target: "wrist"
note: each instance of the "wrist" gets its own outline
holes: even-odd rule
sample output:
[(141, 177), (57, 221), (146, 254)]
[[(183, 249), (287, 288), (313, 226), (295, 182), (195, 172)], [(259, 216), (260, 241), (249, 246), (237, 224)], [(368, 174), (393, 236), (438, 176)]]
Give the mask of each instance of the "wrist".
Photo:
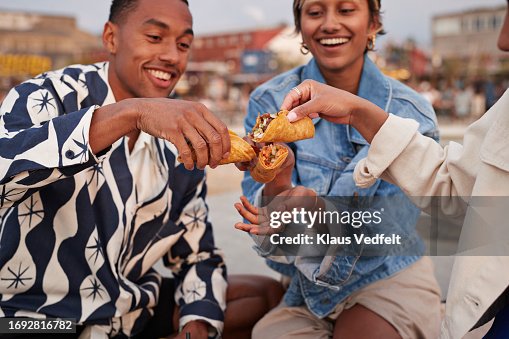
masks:
[(131, 103), (127, 100), (123, 100), (114, 104), (107, 105), (97, 108), (94, 112), (91, 122), (89, 136), (90, 141), (89, 142), (92, 152), (96, 154), (110, 146), (117, 140), (135, 130), (136, 130), (136, 111)]
[(141, 113), (139, 106), (138, 99), (125, 99), (119, 102), (121, 106), (120, 110), (120, 114), (126, 123), (128, 129), (128, 133), (139, 130), (139, 124)]
[(279, 172), (273, 180), (265, 185), (263, 192), (263, 196), (275, 196), (284, 191), (292, 188), (292, 180), (291, 182), (293, 168), (286, 168)]

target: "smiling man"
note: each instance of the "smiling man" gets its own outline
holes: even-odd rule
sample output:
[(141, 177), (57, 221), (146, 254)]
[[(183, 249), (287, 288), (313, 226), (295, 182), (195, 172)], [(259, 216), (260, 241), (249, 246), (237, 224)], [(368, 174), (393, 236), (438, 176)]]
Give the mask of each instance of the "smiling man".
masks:
[[(92, 65), (75, 65), (43, 74), (12, 89), (0, 108), (0, 317), (58, 317), (76, 319), (81, 336), (158, 338), (179, 330), (182, 338), (188, 331), (194, 339), (222, 333), (227, 296), (226, 270), (221, 253), (215, 247), (205, 199), (206, 191), (203, 168), (207, 165), (213, 167), (229, 153), (230, 145), (226, 126), (201, 104), (167, 98), (185, 69), (193, 36), (191, 15), (185, 0), (114, 0), (103, 34), (104, 45), (109, 53), (109, 61)], [(272, 281), (250, 279), (252, 288), (245, 284), (232, 295), (232, 282), (227, 292), (237, 299), (235, 305), (252, 311), (248, 317), (260, 317), (270, 304), (263, 300), (261, 310), (253, 304), (260, 295), (260, 287), (272, 293), (272, 304), (277, 303), (277, 287)], [(173, 271), (174, 279), (163, 279), (152, 266), (161, 259)], [(195, 168), (187, 141), (193, 145), (198, 157)], [(249, 305), (238, 301), (243, 297), (251, 297)], [(176, 161), (178, 153), (183, 157), (184, 166)], [(172, 326), (172, 317), (180, 320)]]

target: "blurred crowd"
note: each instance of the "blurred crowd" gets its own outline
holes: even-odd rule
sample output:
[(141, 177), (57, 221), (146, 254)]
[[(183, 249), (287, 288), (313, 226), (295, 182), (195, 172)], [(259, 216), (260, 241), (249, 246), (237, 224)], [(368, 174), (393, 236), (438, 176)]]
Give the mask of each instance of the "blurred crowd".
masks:
[(436, 82), (436, 86), (431, 81), (424, 80), (413, 87), (433, 105), (438, 117), (443, 118), (448, 118), (454, 121), (470, 121), (475, 120), (482, 116), (502, 95), (509, 86), (509, 82), (506, 80), (495, 81), (490, 79), (477, 79), (469, 81), (462, 79), (444, 79)]

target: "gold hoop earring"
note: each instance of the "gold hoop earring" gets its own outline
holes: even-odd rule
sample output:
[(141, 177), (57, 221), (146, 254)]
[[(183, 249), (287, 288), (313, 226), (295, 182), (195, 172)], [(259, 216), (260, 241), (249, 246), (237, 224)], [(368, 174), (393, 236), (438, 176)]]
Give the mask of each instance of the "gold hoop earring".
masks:
[(374, 36), (369, 37), (367, 43), (367, 47), (366, 45), (367, 50), (372, 51), (375, 49), (376, 43), (376, 35), (372, 35)]
[(310, 52), (308, 46), (303, 42), (301, 42), (300, 52), (304, 55), (310, 54), (308, 53)]

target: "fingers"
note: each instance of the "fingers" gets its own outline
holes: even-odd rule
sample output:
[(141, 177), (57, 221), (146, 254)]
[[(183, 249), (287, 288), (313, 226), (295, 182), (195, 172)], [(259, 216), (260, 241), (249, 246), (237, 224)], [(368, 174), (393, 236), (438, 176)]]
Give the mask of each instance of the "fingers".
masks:
[(311, 80), (306, 80), (299, 85), (295, 87), (288, 93), (283, 102), (281, 109), (284, 110), (289, 110), (288, 118), (291, 123), (307, 116), (311, 118), (316, 118), (319, 116), (318, 112), (320, 112), (320, 105), (317, 100), (313, 100), (316, 95), (315, 92), (315, 82)]
[(234, 205), (240, 215), (246, 220), (253, 224), (259, 224), (258, 215), (256, 214), (254, 214), (247, 210), (242, 204), (238, 203), (234, 204)]
[(192, 103), (192, 105), (185, 115), (182, 116), (180, 122), (181, 129), (185, 136), (192, 144), (196, 154), (196, 166), (200, 169), (204, 169), (207, 164), (212, 168), (217, 167), (221, 159), (229, 156), (231, 146), (229, 133), (226, 125), (203, 105), (201, 104)]
[(270, 226), (269, 219), (265, 213), (265, 209), (256, 207), (249, 203), (246, 197), (242, 196), (240, 201), (243, 203), (239, 203), (233, 204), (239, 213), (248, 223), (243, 222), (239, 222), (235, 224), (235, 228), (253, 234), (267, 234), (276, 232)]
[(281, 106), (281, 110), (286, 110), (290, 111), (301, 103), (308, 101), (311, 97), (311, 93), (313, 82), (310, 80), (306, 80), (294, 88), (291, 89), (284, 99)]
[(185, 139), (182, 134), (176, 133), (170, 141), (174, 144), (178, 151), (182, 162), (187, 170), (193, 170), (194, 168), (194, 161), (192, 157), (192, 152)]
[(242, 196), (241, 199), (241, 204), (237, 203), (234, 205), (238, 212), (247, 220), (251, 223), (261, 225), (268, 222), (268, 214), (265, 208), (258, 208), (249, 203), (246, 197)]
[[(208, 163), (212, 168), (216, 167), (223, 156), (222, 143), (221, 135), (199, 114), (196, 118), (190, 119), (189, 123), (191, 124), (193, 131), (189, 129), (183, 130), (190, 141), (191, 141), (191, 135), (198, 140), (196, 136), (198, 134), (203, 141), (204, 142), (199, 141), (199, 146), (201, 147), (199, 150), (195, 148), (196, 154), (197, 152), (197, 159), (202, 160), (207, 159), (205, 164), (197, 162), (197, 168), (203, 169)], [(202, 155), (201, 159), (198, 155)], [(192, 147), (195, 147), (194, 142)]]
[(276, 233), (276, 230), (267, 226), (260, 226), (258, 225), (248, 224), (241, 222), (239, 222), (234, 225), (235, 228), (249, 233), (255, 235), (266, 235)]
[(287, 117), (290, 122), (297, 121), (307, 116), (311, 118), (317, 118), (322, 107), (322, 103), (318, 101), (314, 101), (312, 100), (294, 108), (288, 113)]
[[(215, 160), (215, 152), (218, 152), (219, 156), (218, 162), (222, 159), (228, 157), (231, 150), (231, 142), (227, 126), (218, 118), (211, 112), (206, 108), (203, 114), (205, 119), (212, 127), (217, 135), (213, 137), (218, 139), (217, 142), (221, 147), (218, 145), (217, 149), (211, 149), (211, 160)], [(217, 145), (209, 140), (209, 141), (214, 147)]]
[(250, 213), (258, 215), (260, 214), (260, 209), (251, 204), (247, 198), (248, 197), (243, 196), (242, 195), (240, 199), (243, 205)]
[(250, 233), (253, 228), (258, 227), (256, 225), (244, 223), (243, 222), (239, 222), (235, 224), (234, 227), (239, 230)]
[(294, 91), (292, 90), (285, 97), (281, 106), (281, 110), (285, 110), (290, 111), (295, 107), (299, 105), (301, 96)]
[(193, 148), (196, 155), (196, 167), (202, 171), (209, 162), (209, 151), (207, 143), (199, 133), (196, 129), (191, 126), (186, 124), (183, 128), (183, 132), (185, 136), (189, 141), (192, 145)]

